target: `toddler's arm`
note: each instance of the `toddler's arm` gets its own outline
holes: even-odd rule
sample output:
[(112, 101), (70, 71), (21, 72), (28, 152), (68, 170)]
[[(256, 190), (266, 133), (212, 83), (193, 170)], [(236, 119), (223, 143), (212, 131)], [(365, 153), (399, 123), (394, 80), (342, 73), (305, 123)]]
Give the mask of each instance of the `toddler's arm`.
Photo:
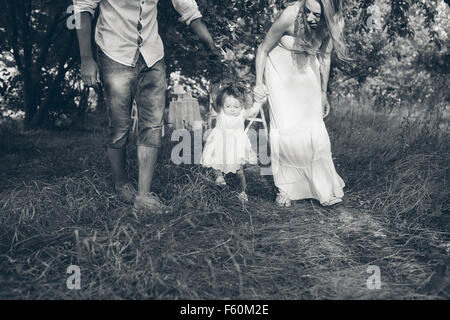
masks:
[(260, 109), (262, 105), (262, 103), (260, 102), (256, 102), (255, 100), (252, 107), (248, 109), (245, 109), (244, 114), (245, 118), (252, 118), (256, 116)]

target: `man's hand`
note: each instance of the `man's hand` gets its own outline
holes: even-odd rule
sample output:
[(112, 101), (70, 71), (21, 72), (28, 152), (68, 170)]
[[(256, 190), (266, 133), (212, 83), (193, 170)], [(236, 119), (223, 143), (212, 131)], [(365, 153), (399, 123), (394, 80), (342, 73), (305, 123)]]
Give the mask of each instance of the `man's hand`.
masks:
[(92, 57), (81, 58), (81, 76), (83, 81), (86, 85), (90, 87), (94, 87), (98, 85), (99, 82), (100, 84), (100, 77), (98, 65)]
[(190, 26), (192, 30), (199, 38), (202, 43), (209, 49), (210, 55), (216, 58), (220, 59), (221, 55), (221, 54), (220, 50), (216, 47), (212, 38), (207, 28), (202, 21), (201, 18), (197, 18), (199, 19), (193, 20), (190, 24)]
[(209, 49), (207, 54), (208, 60), (214, 64), (221, 65), (224, 63), (223, 52), (222, 54), (221, 49), (215, 46), (211, 47), (208, 47), (208, 50)]
[(328, 100), (326, 92), (323, 92), (322, 95), (322, 104), (323, 118), (325, 118), (329, 115), (331, 107), (328, 101)]
[(210, 55), (216, 59), (222, 59), (223, 54), (221, 50), (218, 46), (214, 45), (211, 47), (209, 47)]
[(95, 86), (100, 82), (100, 78), (99, 71), (97, 64), (93, 58), (92, 50), (91, 45), (91, 39), (92, 17), (89, 12), (81, 12), (78, 18), (81, 22), (81, 27), (77, 31), (78, 38), (79, 42), (81, 62), (80, 70), (82, 79), (85, 84), (90, 87)]

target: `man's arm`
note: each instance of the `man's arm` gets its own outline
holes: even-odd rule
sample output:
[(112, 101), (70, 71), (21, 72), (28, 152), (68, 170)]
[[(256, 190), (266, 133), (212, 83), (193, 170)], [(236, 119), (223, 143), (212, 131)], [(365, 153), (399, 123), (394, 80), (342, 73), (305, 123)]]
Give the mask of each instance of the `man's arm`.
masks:
[(192, 31), (197, 35), (202, 43), (216, 56), (220, 56), (219, 51), (215, 45), (211, 36), (207, 28), (201, 19), (202, 15), (198, 9), (197, 3), (193, 0), (172, 0), (174, 7), (181, 17), (180, 17), (179, 21), (184, 22), (191, 27)]
[(76, 19), (79, 19), (80, 23), (80, 27), (77, 31), (77, 34), (79, 43), (80, 55), (81, 59), (89, 59), (93, 58), (91, 38), (92, 20), (92, 15), (88, 12), (82, 12), (77, 15)]
[(197, 19), (191, 22), (190, 26), (193, 32), (198, 36), (200, 40), (214, 55), (219, 56), (221, 56), (220, 55), (219, 51), (215, 45), (213, 40), (207, 28), (200, 18)]
[(81, 12), (77, 18), (80, 19), (80, 27), (77, 31), (78, 38), (80, 50), (81, 64), (80, 69), (83, 82), (88, 86), (93, 86), (97, 85), (100, 81), (100, 77), (98, 67), (93, 57), (92, 48), (91, 36), (92, 20), (92, 15), (88, 12)]
[(93, 57), (92, 48), (91, 29), (92, 31), (92, 19), (96, 8), (102, 0), (74, 0), (74, 10), (76, 15), (76, 19), (79, 19), (80, 27), (77, 31), (80, 51), (81, 63), (80, 69), (83, 82), (89, 86), (94, 86), (100, 82), (100, 77), (98, 67)]

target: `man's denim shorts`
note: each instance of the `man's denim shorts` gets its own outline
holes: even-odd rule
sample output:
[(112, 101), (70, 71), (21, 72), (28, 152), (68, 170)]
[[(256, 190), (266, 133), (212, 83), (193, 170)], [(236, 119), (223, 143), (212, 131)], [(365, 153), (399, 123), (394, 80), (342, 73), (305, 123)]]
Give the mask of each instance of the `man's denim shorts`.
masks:
[(147, 66), (141, 54), (140, 53), (136, 64), (134, 67), (121, 64), (108, 57), (101, 49), (98, 49), (97, 58), (106, 99), (108, 118), (109, 122), (110, 136), (107, 146), (116, 149), (123, 148), (127, 143), (132, 124), (131, 113), (133, 100), (136, 101), (138, 113), (138, 124), (137, 145), (152, 147), (161, 147), (161, 142), (163, 120), (165, 104), (166, 82), (166, 74), (163, 58), (150, 67)]

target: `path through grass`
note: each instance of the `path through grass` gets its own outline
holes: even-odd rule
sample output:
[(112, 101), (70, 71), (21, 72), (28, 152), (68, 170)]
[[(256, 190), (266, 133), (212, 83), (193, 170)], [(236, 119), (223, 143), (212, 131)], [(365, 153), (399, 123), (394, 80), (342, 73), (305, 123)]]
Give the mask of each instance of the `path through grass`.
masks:
[[(170, 161), (170, 141), (162, 151), (156, 175), (155, 191), (167, 201), (173, 212), (162, 216), (147, 215), (133, 216), (130, 206), (120, 201), (113, 193), (109, 167), (101, 146), (104, 135), (102, 131), (17, 134), (13, 139), (3, 140), (1, 147), (0, 228), (0, 298), (67, 299), (77, 298), (90, 299), (329, 299), (411, 299), (450, 298), (450, 286), (448, 265), (450, 252), (448, 197), (448, 147), (425, 149), (402, 149), (395, 139), (387, 141), (383, 135), (394, 135), (394, 131), (383, 132), (363, 122), (361, 117), (349, 132), (349, 124), (338, 122), (328, 123), (338, 170), (347, 182), (346, 200), (343, 205), (325, 209), (315, 201), (301, 201), (288, 209), (280, 209), (273, 204), (275, 192), (271, 178), (260, 176), (258, 167), (248, 168), (250, 204), (244, 207), (236, 200), (233, 185), (222, 190), (213, 184), (208, 172), (199, 166), (175, 166)], [(71, 263), (81, 267), (82, 290), (72, 292), (66, 288), (66, 269)], [(369, 290), (366, 286), (369, 264), (380, 267), (382, 286), (380, 290)], [(136, 178), (136, 157), (131, 153), (129, 164), (132, 180)]]

